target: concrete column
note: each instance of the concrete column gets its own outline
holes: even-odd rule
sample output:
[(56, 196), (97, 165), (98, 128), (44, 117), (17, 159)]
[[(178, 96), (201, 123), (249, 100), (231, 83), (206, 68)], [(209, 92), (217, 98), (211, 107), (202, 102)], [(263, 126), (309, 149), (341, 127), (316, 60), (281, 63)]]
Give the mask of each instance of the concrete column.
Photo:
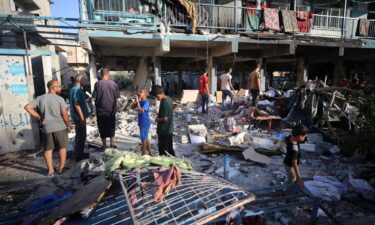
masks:
[(217, 90), (217, 67), (213, 57), (211, 56), (209, 56), (208, 59), (206, 71), (208, 72), (209, 82), (209, 90), (211, 95), (215, 95), (215, 93)]
[(338, 59), (335, 63), (333, 77), (333, 84), (336, 85), (339, 83), (340, 79), (341, 76), (346, 75), (345, 72), (345, 70), (344, 65), (342, 60), (340, 59), (339, 61)]
[(161, 85), (161, 57), (157, 56), (154, 56), (153, 59), (154, 68), (155, 80), (155, 84), (157, 85)]
[(307, 65), (308, 65), (307, 61), (302, 58), (298, 58), (297, 61), (297, 69), (296, 73), (297, 77), (296, 78), (296, 82), (297, 86), (301, 86), (302, 85), (306, 82), (308, 78)]
[(51, 56), (42, 56), (43, 70), (44, 79), (45, 87), (45, 93), (48, 93), (48, 89), (47, 85), (50, 80), (54, 79), (54, 77), (52, 75), (52, 61)]
[(261, 91), (265, 91), (266, 89), (266, 76), (267, 72), (266, 71), (266, 67), (265, 63), (266, 63), (264, 59), (261, 60), (261, 66), (262, 64), (260, 72), (261, 76)]
[(140, 88), (144, 88), (146, 86), (147, 76), (147, 57), (141, 57), (139, 61), (138, 60), (138, 65), (136, 70), (135, 72), (135, 76), (133, 82), (133, 88), (136, 90)]
[(96, 59), (94, 55), (90, 55), (89, 58), (89, 76), (91, 93), (93, 92), (95, 83), (98, 81), (97, 73), (96, 62), (97, 64)]
[(179, 68), (178, 73), (178, 96), (181, 96), (183, 91), (182, 88), (183, 90), (183, 82), (182, 75), (183, 71), (182, 68)]
[(243, 72), (239, 72), (239, 88), (241, 89), (243, 85), (243, 75), (244, 73)]
[(261, 66), (260, 72), (261, 78), (261, 91), (265, 91), (266, 87), (265, 88), (266, 84), (266, 76), (265, 78), (266, 72), (265, 59), (259, 58), (256, 62), (260, 64)]

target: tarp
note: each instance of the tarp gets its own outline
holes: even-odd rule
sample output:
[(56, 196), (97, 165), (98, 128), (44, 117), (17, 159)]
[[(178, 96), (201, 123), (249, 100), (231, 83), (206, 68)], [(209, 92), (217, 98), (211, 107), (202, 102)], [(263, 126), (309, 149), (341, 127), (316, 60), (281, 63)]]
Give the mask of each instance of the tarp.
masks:
[(120, 151), (116, 149), (106, 149), (105, 153), (107, 157), (106, 164), (106, 172), (107, 176), (111, 176), (111, 173), (117, 169), (123, 168), (126, 169), (142, 168), (153, 165), (158, 166), (163, 166), (168, 167), (174, 165), (178, 166), (181, 169), (188, 170), (192, 170), (192, 165), (190, 161), (183, 159), (179, 159), (170, 157), (162, 156), (158, 156), (140, 155), (133, 152), (124, 151)]

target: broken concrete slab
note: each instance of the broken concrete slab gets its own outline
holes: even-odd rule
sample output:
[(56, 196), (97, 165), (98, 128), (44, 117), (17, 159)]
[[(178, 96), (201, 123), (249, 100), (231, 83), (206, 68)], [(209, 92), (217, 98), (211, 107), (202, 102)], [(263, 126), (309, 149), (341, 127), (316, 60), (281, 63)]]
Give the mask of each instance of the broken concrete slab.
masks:
[(315, 148), (316, 148), (315, 144), (307, 143), (303, 143), (305, 144), (300, 144), (301, 151), (302, 150), (306, 152), (315, 152)]
[[(236, 168), (232, 167), (228, 167), (227, 175), (227, 179), (230, 179), (236, 176), (240, 173)], [(214, 172), (218, 175), (224, 177), (224, 167), (222, 167), (218, 169)]]
[(271, 162), (271, 159), (268, 157), (264, 155), (257, 153), (253, 147), (249, 147), (249, 148), (243, 151), (242, 153), (244, 157), (246, 160), (250, 160), (255, 162), (267, 165)]
[(279, 148), (278, 147), (271, 139), (258, 137), (252, 136), (251, 139), (251, 145), (256, 149), (265, 149), (275, 151)]

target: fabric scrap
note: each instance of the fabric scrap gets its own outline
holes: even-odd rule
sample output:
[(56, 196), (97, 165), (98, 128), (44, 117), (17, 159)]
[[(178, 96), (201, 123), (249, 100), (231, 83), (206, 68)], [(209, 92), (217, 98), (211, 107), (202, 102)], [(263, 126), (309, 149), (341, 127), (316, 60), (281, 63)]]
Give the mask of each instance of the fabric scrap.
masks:
[(173, 166), (168, 169), (165, 169), (161, 168), (153, 171), (154, 181), (151, 186), (154, 200), (158, 203), (162, 202), (164, 196), (168, 194), (171, 190), (181, 182), (181, 173), (180, 169), (176, 166)]

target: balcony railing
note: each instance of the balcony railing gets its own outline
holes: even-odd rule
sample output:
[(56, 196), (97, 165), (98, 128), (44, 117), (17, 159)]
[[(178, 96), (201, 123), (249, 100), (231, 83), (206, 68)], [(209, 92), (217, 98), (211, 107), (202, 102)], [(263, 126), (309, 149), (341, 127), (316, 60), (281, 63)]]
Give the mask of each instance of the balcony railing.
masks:
[[(263, 16), (261, 9), (245, 7), (239, 4), (240, 1), (235, 1), (229, 4), (223, 5), (215, 5), (211, 4), (195, 3), (195, 10), (194, 19), (190, 16), (185, 8), (176, 6), (172, 4), (163, 4), (155, 6), (143, 4), (138, 0), (81, 0), (81, 6), (86, 7), (82, 12), (86, 15), (81, 15), (83, 23), (100, 25), (104, 27), (106, 25), (117, 25), (121, 27), (128, 26), (138, 27), (154, 25), (163, 22), (169, 27), (193, 32), (194, 28), (198, 30), (207, 30), (211, 33), (236, 33), (240, 32), (255, 33), (265, 30), (262, 26)], [(368, 32), (367, 36), (359, 36), (358, 31), (360, 18), (354, 18), (339, 16), (334, 16), (328, 13), (326, 14), (313, 14), (311, 18), (302, 29), (295, 28), (292, 33), (296, 35), (316, 36), (325, 37), (353, 39), (360, 38), (375, 38), (375, 20), (369, 20)], [(280, 19), (280, 30), (274, 31), (276, 33), (283, 33), (282, 24)]]

